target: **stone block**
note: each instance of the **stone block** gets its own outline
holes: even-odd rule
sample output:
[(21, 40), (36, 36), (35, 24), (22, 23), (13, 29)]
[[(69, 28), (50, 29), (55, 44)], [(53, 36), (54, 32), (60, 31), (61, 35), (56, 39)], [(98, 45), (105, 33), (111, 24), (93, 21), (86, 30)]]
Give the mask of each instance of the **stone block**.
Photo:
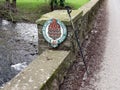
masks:
[(67, 71), (67, 70), (73, 61), (74, 59), (72, 58), (74, 58), (73, 54), (69, 51), (48, 50), (47, 50), (44, 52), (39, 56), (26, 68), (21, 72), (14, 78), (3, 87), (5, 88), (0, 89), (1, 90), (58, 90), (59, 84), (62, 82)]

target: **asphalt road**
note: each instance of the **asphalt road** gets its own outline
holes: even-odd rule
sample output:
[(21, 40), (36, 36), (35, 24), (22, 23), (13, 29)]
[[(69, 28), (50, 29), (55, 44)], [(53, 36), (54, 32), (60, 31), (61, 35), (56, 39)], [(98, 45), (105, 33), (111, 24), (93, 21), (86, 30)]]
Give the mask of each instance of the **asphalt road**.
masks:
[(120, 0), (107, 0), (107, 5), (108, 17), (107, 15), (108, 19), (108, 31), (106, 43), (105, 47), (106, 46), (105, 50), (104, 55), (102, 66), (100, 73), (98, 73), (98, 75), (100, 78), (100, 79), (97, 83), (96, 81), (96, 86), (97, 86), (95, 90), (120, 90)]
[[(96, 29), (97, 31), (96, 36), (94, 33), (93, 37), (94, 38), (90, 40), (91, 42), (89, 45), (90, 49), (89, 50), (88, 48), (88, 52), (91, 52), (88, 55), (90, 63), (89, 66), (91, 74), (86, 80), (82, 81), (82, 83), (79, 90), (120, 90), (120, 0), (105, 0), (105, 2), (104, 4), (99, 11), (101, 11), (101, 13), (98, 13), (97, 17), (101, 19), (99, 19), (96, 19), (97, 23), (98, 21), (99, 20), (99, 23), (96, 24), (98, 28), (99, 26), (101, 27)], [(91, 49), (93, 47), (90, 46), (92, 46), (96, 49)], [(100, 47), (102, 48), (99, 48)]]

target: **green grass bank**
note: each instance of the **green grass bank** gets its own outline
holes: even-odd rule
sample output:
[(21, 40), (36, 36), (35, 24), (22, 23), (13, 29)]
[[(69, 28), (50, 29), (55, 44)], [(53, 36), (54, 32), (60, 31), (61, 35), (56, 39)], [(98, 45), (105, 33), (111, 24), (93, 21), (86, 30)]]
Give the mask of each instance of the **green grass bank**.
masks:
[[(6, 11), (0, 10), (0, 13), (4, 14), (1, 16), (9, 20), (11, 20), (11, 18), (15, 21), (23, 21), (30, 22), (34, 23), (39, 17), (40, 19), (40, 16), (46, 13), (51, 11), (50, 8), (49, 4), (49, 0), (17, 0), (17, 13), (3, 13)], [(69, 5), (70, 6), (74, 9), (77, 9), (89, 1), (90, 0), (65, 0), (65, 5)], [(5, 0), (0, 0), (0, 6), (4, 6), (4, 4)]]

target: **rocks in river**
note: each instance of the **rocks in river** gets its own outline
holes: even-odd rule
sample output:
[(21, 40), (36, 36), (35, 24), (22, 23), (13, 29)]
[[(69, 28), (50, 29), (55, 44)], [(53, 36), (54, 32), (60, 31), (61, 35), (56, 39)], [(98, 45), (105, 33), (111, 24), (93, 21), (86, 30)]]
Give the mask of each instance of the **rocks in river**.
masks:
[(27, 62), (22, 62), (24, 63), (20, 63), (12, 65), (11, 64), (11, 68), (17, 71), (21, 71), (22, 70), (26, 67), (27, 67)]
[(37, 25), (36, 24), (20, 23), (12, 23), (5, 20), (2, 20), (0, 23), (0, 86), (4, 83), (10, 80), (23, 69), (35, 58), (37, 53), (38, 39)]

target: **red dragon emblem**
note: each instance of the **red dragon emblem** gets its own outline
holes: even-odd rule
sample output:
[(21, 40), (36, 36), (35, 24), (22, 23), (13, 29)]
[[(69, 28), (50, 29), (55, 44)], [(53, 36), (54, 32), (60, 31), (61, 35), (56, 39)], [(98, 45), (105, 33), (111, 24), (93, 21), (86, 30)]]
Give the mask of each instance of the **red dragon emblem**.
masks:
[(48, 27), (48, 33), (49, 37), (50, 37), (54, 40), (58, 39), (61, 35), (61, 30), (60, 26), (57, 22), (56, 19), (53, 19), (49, 26)]

